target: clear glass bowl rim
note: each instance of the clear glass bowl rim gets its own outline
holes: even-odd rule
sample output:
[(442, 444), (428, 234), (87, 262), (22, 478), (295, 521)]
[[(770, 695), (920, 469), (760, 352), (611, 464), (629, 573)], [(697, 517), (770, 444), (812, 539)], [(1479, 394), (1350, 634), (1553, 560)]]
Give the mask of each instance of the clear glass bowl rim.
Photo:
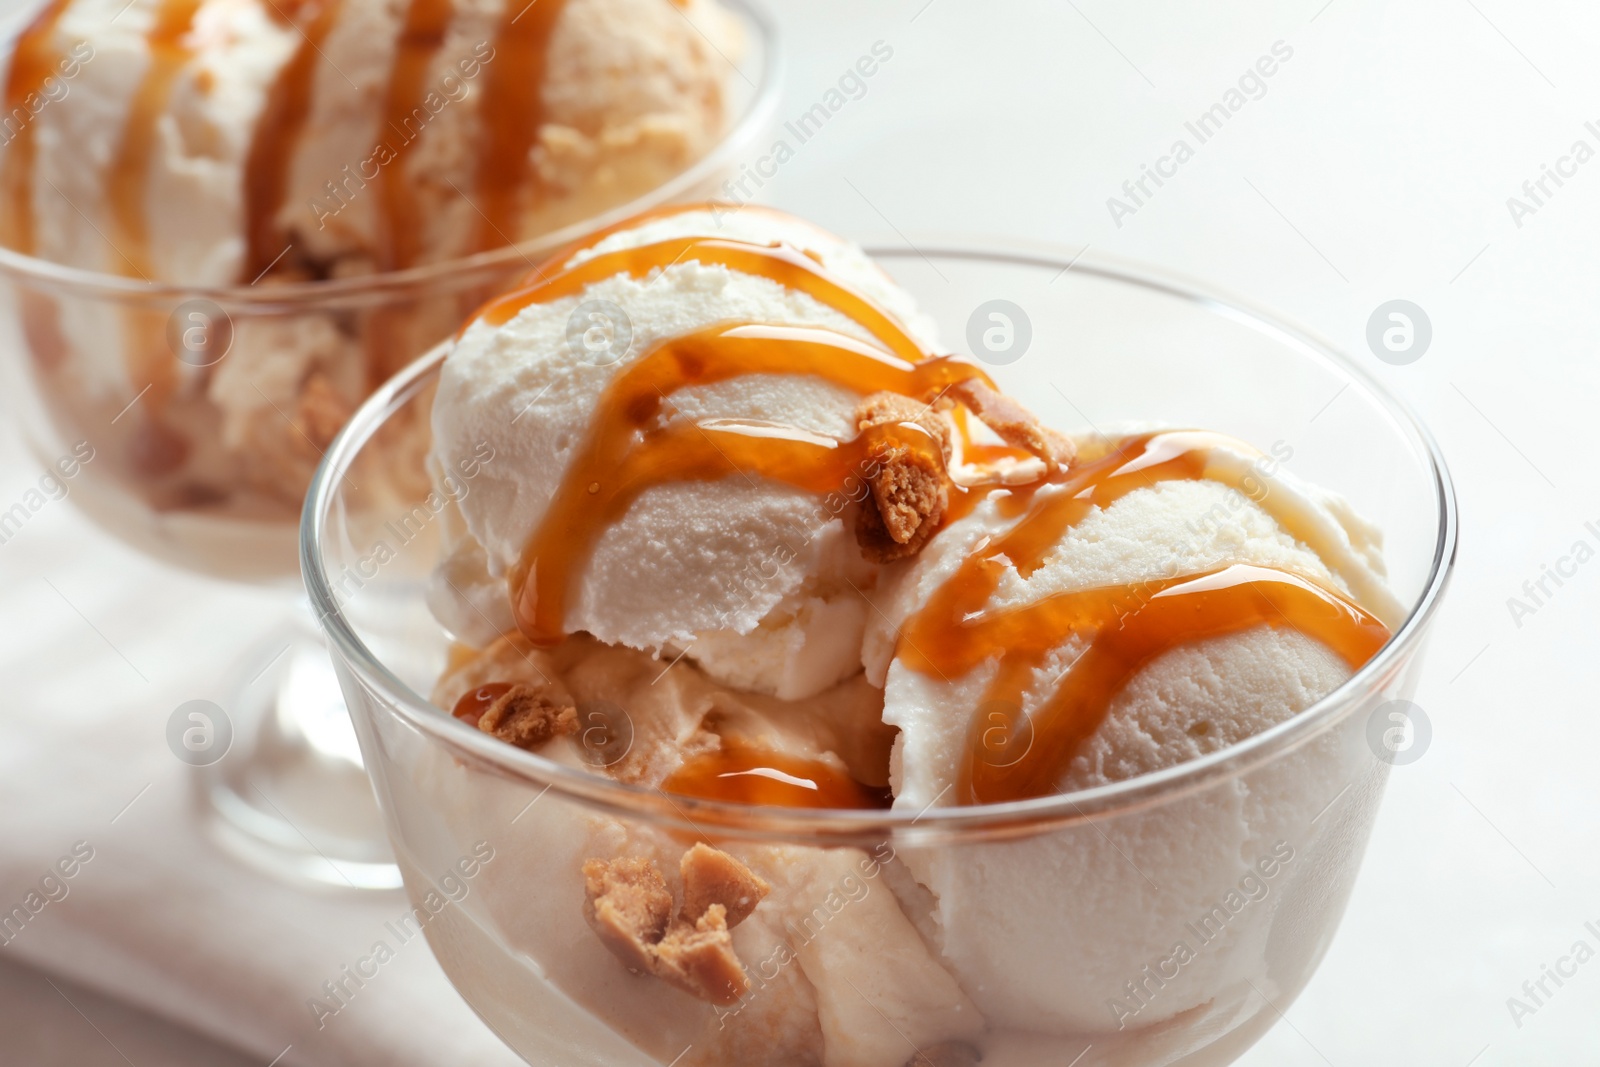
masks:
[(1427, 459), (1440, 516), (1432, 562), (1422, 594), (1393, 638), (1343, 685), (1306, 710), (1238, 744), (1158, 772), (1070, 794), (990, 805), (942, 807), (921, 812), (790, 809), (749, 806), (669, 795), (566, 766), (506, 744), (451, 717), (397, 678), (363, 643), (337, 605), (322, 560), (321, 543), (338, 486), (349, 465), (389, 414), (429, 381), (443, 361), (443, 346), (417, 359), (372, 395), (331, 445), (310, 486), (299, 532), (302, 569), (311, 604), (330, 638), (332, 650), (390, 710), (465, 761), (487, 771), (545, 789), (616, 816), (639, 818), (700, 833), (709, 825), (726, 837), (844, 843), (880, 840), (892, 834), (932, 845), (1021, 836), (1157, 805), (1246, 772), (1302, 746), (1355, 711), (1376, 682), (1398, 669), (1416, 649), (1454, 572), (1458, 535), (1457, 503), (1449, 472), (1436, 440), (1404, 401), (1331, 343), (1273, 313), (1176, 274), (1105, 254), (1073, 254), (1027, 243), (948, 239), (867, 250), (874, 258), (950, 258), (1073, 271), (1181, 299), (1240, 322), (1328, 362), (1366, 389), (1420, 446)]
[(785, 76), (785, 60), (777, 26), (756, 0), (721, 0), (724, 6), (734, 10), (761, 43), (762, 75), (745, 110), (712, 149), (685, 171), (627, 203), (524, 242), (444, 262), (381, 274), (256, 288), (252, 285), (196, 286), (146, 281), (66, 266), (24, 254), (0, 245), (0, 273), (24, 284), (65, 295), (168, 309), (174, 303), (203, 298), (226, 309), (264, 314), (320, 307), (353, 308), (386, 304), (415, 291), (462, 291), (503, 276), (520, 262), (531, 265), (575, 239), (677, 199), (737, 160), (775, 116)]

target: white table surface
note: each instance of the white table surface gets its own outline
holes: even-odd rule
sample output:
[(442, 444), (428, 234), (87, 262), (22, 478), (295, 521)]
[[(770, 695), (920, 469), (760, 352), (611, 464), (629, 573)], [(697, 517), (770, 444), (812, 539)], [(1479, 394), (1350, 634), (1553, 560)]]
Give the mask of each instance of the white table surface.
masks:
[[(1600, 474), (1582, 443), (1600, 397), (1593, 339), (1600, 336), (1600, 159), (1583, 166), (1518, 226), (1506, 202), (1581, 139), (1600, 149), (1584, 122), (1600, 118), (1600, 71), (1589, 54), (1600, 35), (1600, 12), (1575, 0), (1515, 4), (1505, 0), (1238, 0), (1226, 6), (1172, 0), (979, 3), (975, 0), (878, 0), (867, 13), (845, 0), (787, 0), (777, 5), (790, 47), (786, 118), (803, 112), (880, 39), (894, 56), (763, 188), (760, 196), (848, 235), (964, 233), (1082, 246), (1174, 267), (1279, 309), (1365, 357), (1366, 319), (1381, 302), (1404, 297), (1426, 309), (1435, 330), (1430, 351), (1410, 366), (1370, 365), (1415, 405), (1440, 439), (1454, 470), (1463, 512), (1460, 571), (1439, 619), (1419, 696), (1436, 732), (1422, 760), (1397, 770), (1342, 931), (1311, 986), (1243, 1062), (1250, 1066), (1600, 1064), (1600, 961), (1585, 964), (1534, 1013), (1514, 1021), (1506, 1001), (1571, 948), (1600, 917), (1600, 657), (1594, 645), (1600, 565), (1584, 565), (1519, 626), (1506, 603), (1581, 539), (1600, 546)], [(162, 635), (205, 632), (216, 656), (247, 645), (255, 595), (172, 573), (110, 543), (64, 504), (45, 510), (0, 551), (0, 636), (47, 654), (0, 656), (0, 690), (19, 709), (81, 657), (116, 657), (86, 621), (147, 669), (174, 676), (190, 652)], [(165, 1023), (0, 959), (0, 1062), (47, 1065), (244, 1064), (250, 1061)], [(1237, 115), (1119, 228), (1105, 204), (1281, 39), (1294, 54)], [(0, 441), (0, 499), (16, 498), (40, 473), (14, 440)], [(87, 618), (33, 595), (43, 578), (73, 592)]]

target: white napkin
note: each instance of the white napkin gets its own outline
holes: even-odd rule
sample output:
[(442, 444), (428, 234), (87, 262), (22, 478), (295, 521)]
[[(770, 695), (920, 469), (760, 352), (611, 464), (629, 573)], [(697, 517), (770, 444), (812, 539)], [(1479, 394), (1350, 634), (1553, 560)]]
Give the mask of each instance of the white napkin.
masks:
[[(445, 979), (423, 938), (410, 940), (321, 1027), (308, 1001), (384, 937), (384, 926), (408, 908), (401, 892), (311, 891), (279, 883), (231, 859), (208, 839), (197, 816), (190, 770), (168, 751), (163, 730), (173, 709), (191, 698), (226, 702), (225, 674), (241, 654), (291, 610), (284, 593), (234, 587), (182, 574), (140, 557), (85, 521), (69, 500), (48, 502), (0, 543), (0, 938), (0, 953), (136, 1004), (278, 1065), (510, 1065), (520, 1062), (469, 1009)], [(0, 514), (38, 485), (41, 469), (9, 432), (0, 434)]]

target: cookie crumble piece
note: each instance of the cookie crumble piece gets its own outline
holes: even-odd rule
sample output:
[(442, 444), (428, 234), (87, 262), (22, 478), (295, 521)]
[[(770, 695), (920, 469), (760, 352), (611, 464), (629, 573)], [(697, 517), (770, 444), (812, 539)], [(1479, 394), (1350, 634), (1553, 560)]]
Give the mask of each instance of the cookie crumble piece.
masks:
[(673, 918), (673, 897), (657, 867), (649, 861), (629, 857), (611, 861), (592, 859), (584, 864), (586, 920), (605, 946), (633, 973), (654, 976), (699, 999), (721, 1005), (736, 1003), (749, 989), (749, 980), (731, 942), (731, 929), (750, 915), (771, 887), (731, 855), (699, 843), (685, 853), (679, 865), (684, 886), (683, 903)]
[(654, 973), (678, 988), (702, 1000), (721, 1005), (735, 1004), (749, 989), (749, 979), (733, 947), (724, 906), (714, 903), (693, 925), (683, 922), (675, 923), (652, 949), (657, 966)]
[(728, 927), (736, 926), (751, 914), (759, 903), (770, 891), (770, 885), (730, 854), (699, 842), (684, 854), (680, 864), (685, 894), (679, 918), (692, 922), (716, 905), (725, 908)]
[(932, 449), (888, 438), (876, 443), (871, 454), (874, 468), (867, 478), (872, 500), (859, 511), (856, 527), (857, 539), (867, 559), (884, 564), (916, 554), (934, 536), (948, 506), (951, 481), (947, 467), (952, 452), (950, 425), (941, 408), (889, 392), (881, 392), (865, 397), (855, 412), (857, 427), (862, 434), (881, 427), (896, 427), (926, 434)]
[(590, 860), (583, 865), (586, 893), (585, 918), (609, 950), (634, 973), (652, 973), (654, 968), (653, 948), (665, 936), (672, 914), (673, 900), (660, 873), (651, 862), (624, 857), (616, 861)]
[(1053, 469), (1066, 470), (1076, 457), (1076, 448), (1069, 438), (1045, 426), (1030, 412), (1011, 398), (974, 379), (953, 386), (950, 392), (973, 412), (981, 422), (992, 430), (1009, 445), (1026, 450), (1042, 460)]
[(557, 736), (575, 734), (578, 728), (577, 709), (570, 704), (550, 699), (541, 689), (519, 682), (498, 698), (483, 713), (478, 722), (479, 729), (513, 745), (530, 751), (542, 746)]

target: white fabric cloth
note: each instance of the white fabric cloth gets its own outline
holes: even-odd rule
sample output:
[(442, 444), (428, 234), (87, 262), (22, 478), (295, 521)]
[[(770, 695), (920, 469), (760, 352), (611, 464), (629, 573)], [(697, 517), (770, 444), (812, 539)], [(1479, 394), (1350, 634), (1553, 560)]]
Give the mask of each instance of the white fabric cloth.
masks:
[[(333, 1016), (319, 1022), (307, 1001), (362, 956), (408, 906), (401, 892), (315, 891), (280, 883), (232, 859), (206, 837), (189, 768), (174, 757), (164, 740), (167, 718), (180, 703), (197, 698), (224, 701), (226, 672), (262, 633), (288, 616), (285, 594), (206, 581), (143, 561), (85, 520), (68, 499), (48, 503), (0, 547), (0, 818), (0, 922), (16, 908), (38, 912), (0, 929), (0, 960), (26, 963), (177, 1021), (247, 1052), (261, 1064), (348, 1065), (505, 1067), (520, 1062), (472, 1013), (446, 980), (422, 938), (411, 940)], [(9, 428), (0, 441), (0, 511), (23, 495), (39, 472)]]

